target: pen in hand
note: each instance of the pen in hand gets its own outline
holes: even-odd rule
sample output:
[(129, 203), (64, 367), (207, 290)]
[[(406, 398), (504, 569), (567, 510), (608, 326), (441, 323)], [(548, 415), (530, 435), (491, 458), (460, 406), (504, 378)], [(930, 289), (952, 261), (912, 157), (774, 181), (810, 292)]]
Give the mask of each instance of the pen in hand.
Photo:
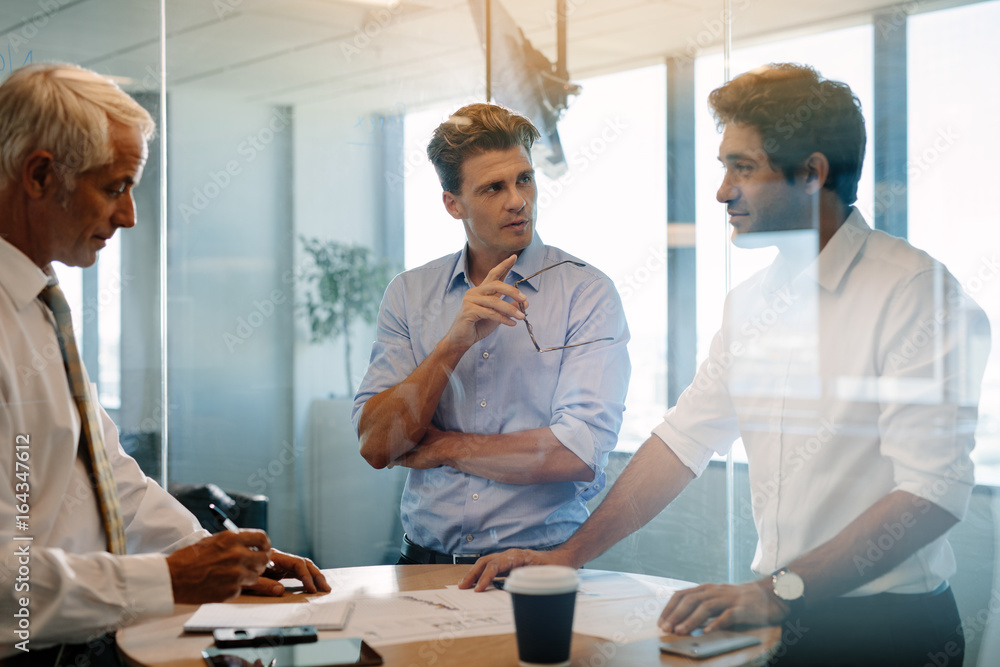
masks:
[[(236, 533), (240, 532), (238, 526), (229, 518), (227, 514), (217, 507), (214, 503), (210, 503), (208, 507), (215, 514), (217, 518), (226, 530)], [(267, 564), (267, 569), (276, 570), (276, 566), (272, 560), (269, 560)]]

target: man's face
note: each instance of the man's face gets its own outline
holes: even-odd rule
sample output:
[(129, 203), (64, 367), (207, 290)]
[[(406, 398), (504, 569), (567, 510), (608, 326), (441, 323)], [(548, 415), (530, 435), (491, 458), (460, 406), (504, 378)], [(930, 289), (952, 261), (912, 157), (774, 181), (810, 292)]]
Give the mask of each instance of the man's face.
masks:
[(464, 221), (469, 248), (474, 257), (493, 262), (489, 268), (505, 258), (526, 248), (532, 240), (536, 213), (535, 208), (537, 193), (533, 169), (528, 152), (521, 146), (507, 150), (489, 151), (466, 159), (462, 165), (462, 184), (460, 193), (444, 192), (445, 205), (451, 216)]
[(761, 232), (771, 232), (812, 227), (811, 202), (802, 183), (804, 177), (798, 177), (790, 184), (780, 169), (773, 168), (764, 149), (761, 134), (757, 129), (746, 125), (730, 124), (725, 127), (718, 158), (725, 168), (725, 175), (717, 194), (717, 201), (726, 204), (733, 230), (732, 239), (734, 244), (742, 246), (759, 246), (750, 235)]
[(47, 238), (47, 261), (57, 260), (69, 266), (87, 267), (95, 263), (98, 253), (119, 227), (129, 228), (135, 225), (135, 206), (131, 189), (139, 182), (148, 155), (146, 142), (139, 128), (111, 123), (109, 130), (109, 140), (113, 149), (112, 163), (77, 174), (75, 190), (67, 195), (60, 185), (58, 192), (49, 193), (43, 205), (42, 220)]

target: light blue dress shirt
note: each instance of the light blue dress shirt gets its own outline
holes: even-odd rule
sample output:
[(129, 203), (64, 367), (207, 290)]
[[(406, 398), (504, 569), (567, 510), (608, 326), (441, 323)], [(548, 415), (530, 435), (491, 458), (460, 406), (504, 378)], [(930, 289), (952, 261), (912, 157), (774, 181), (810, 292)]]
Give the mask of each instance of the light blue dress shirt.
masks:
[[(410, 470), (401, 501), (402, 524), (409, 538), (425, 548), (445, 553), (487, 553), (512, 548), (546, 547), (564, 542), (589, 515), (585, 503), (603, 488), (608, 454), (616, 445), (630, 373), (627, 345), (630, 336), (619, 296), (611, 280), (594, 267), (564, 264), (519, 285), (529, 302), (527, 314), (539, 344), (544, 348), (608, 337), (614, 340), (545, 353), (536, 352), (522, 322), (514, 327), (502, 326), (466, 351), (443, 394), (432, 421), (438, 429), (486, 435), (508, 433), (548, 426), (558, 440), (595, 471), (593, 482), (556, 482), (532, 485), (506, 484), (464, 473), (448, 466), (425, 470)], [(430, 353), (450, 328), (472, 283), (466, 278), (467, 249), (398, 275), (390, 284), (383, 299), (370, 365), (355, 400), (352, 418), (356, 430), (367, 399), (405, 380)], [(531, 245), (523, 251), (505, 280), (508, 284), (559, 261), (576, 258), (556, 248), (543, 245), (536, 233)]]

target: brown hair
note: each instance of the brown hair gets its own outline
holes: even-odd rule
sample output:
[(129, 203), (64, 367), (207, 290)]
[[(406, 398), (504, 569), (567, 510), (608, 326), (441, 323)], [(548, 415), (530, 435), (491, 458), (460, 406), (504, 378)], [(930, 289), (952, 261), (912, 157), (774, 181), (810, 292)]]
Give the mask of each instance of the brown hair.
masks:
[(866, 130), (859, 100), (846, 83), (824, 79), (814, 68), (804, 65), (783, 63), (768, 65), (740, 75), (709, 94), (709, 104), (720, 130), (726, 123), (755, 127), (761, 134), (763, 146), (773, 167), (779, 168), (790, 182), (809, 155), (816, 151), (826, 156), (830, 166), (829, 176), (823, 187), (834, 191), (845, 205), (853, 204), (857, 198), (857, 187), (865, 154)]
[(500, 105), (477, 103), (461, 107), (446, 121), (437, 127), (427, 148), (427, 154), (437, 173), (444, 191), (459, 193), (462, 185), (461, 165), (468, 158), (488, 151), (507, 150), (521, 146), (529, 153), (534, 141), (540, 137), (539, 132), (528, 119)]

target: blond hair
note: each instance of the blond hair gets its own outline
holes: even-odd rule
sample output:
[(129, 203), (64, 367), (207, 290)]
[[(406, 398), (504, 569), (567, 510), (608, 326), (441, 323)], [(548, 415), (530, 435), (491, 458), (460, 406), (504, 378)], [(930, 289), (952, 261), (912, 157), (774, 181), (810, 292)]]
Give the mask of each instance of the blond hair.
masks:
[(539, 132), (528, 119), (500, 105), (481, 103), (476, 103), (461, 108), (435, 130), (427, 149), (427, 154), (437, 173), (444, 191), (459, 193), (462, 183), (461, 165), (468, 158), (488, 151), (505, 150), (522, 146), (529, 154), (534, 141), (540, 137)]

